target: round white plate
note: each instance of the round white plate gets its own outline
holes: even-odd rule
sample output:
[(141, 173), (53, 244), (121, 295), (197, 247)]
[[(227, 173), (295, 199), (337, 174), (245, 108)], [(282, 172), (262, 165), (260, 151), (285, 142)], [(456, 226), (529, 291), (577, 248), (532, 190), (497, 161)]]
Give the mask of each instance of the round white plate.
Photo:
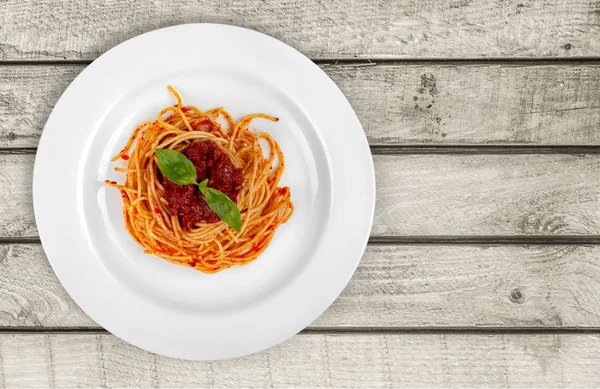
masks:
[[(71, 296), (91, 318), (117, 336), (141, 348), (167, 356), (195, 360), (212, 360), (236, 357), (260, 351), (284, 341), (310, 324), (337, 298), (356, 269), (368, 239), (374, 211), (375, 181), (371, 154), (362, 127), (343, 94), (318, 66), (294, 49), (266, 35), (236, 27), (212, 24), (189, 24), (157, 30), (126, 41), (98, 58), (73, 81), (56, 105), (46, 124), (36, 157), (33, 188), (36, 221), (44, 249), (58, 277)], [(261, 112), (280, 117), (279, 123), (255, 120), (252, 127), (271, 133), (286, 156), (286, 170), (280, 184), (290, 186), (295, 209), (292, 218), (278, 229), (268, 249), (252, 263), (209, 275), (148, 255), (127, 235), (122, 218), (122, 203), (118, 191), (104, 184), (105, 179), (124, 181), (123, 174), (114, 172), (110, 158), (122, 147), (137, 123), (153, 119), (160, 109), (175, 102), (165, 86), (174, 85), (185, 103), (205, 109), (223, 106), (237, 119), (246, 114)]]

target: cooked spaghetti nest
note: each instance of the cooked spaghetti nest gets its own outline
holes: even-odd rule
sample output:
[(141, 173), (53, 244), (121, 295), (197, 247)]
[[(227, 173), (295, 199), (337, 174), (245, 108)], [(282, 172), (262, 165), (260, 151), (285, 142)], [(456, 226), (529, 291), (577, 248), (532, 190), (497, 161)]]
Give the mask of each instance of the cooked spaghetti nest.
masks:
[[(289, 188), (277, 186), (285, 168), (284, 156), (278, 144), (268, 133), (250, 131), (249, 125), (253, 119), (260, 118), (277, 122), (278, 118), (261, 113), (249, 115), (236, 122), (222, 107), (203, 112), (195, 106), (183, 106), (179, 94), (169, 85), (177, 104), (165, 108), (158, 113), (156, 120), (140, 124), (133, 132), (125, 146), (111, 161), (122, 159), (127, 161), (127, 168), (116, 167), (115, 171), (126, 173), (125, 184), (107, 180), (106, 183), (120, 190), (123, 201), (123, 215), (126, 228), (134, 240), (144, 248), (145, 253), (157, 255), (174, 263), (192, 267), (206, 273), (215, 273), (236, 265), (244, 265), (254, 260), (266, 249), (278, 227), (290, 219), (294, 209)], [(215, 223), (198, 223), (189, 229), (182, 228), (178, 216), (170, 213), (155, 156), (155, 149), (171, 149), (183, 152), (192, 142), (211, 141), (228, 156), (235, 167), (244, 169), (244, 183), (237, 199), (237, 206), (241, 213), (242, 229), (238, 233), (221, 220)], [(266, 157), (259, 139), (266, 141), (269, 145)], [(227, 123), (226, 127), (219, 122)]]

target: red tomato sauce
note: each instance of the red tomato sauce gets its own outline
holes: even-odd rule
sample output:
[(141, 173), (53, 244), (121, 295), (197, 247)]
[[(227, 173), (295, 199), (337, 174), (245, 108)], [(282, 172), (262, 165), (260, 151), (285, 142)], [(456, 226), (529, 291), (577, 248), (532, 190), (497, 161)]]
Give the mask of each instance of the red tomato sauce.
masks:
[[(208, 187), (216, 189), (224, 193), (236, 204), (237, 197), (244, 183), (243, 169), (234, 167), (229, 157), (211, 141), (203, 141), (191, 143), (183, 154), (195, 165), (198, 183), (208, 178)], [(180, 223), (183, 228), (190, 229), (198, 222), (216, 223), (221, 219), (211, 210), (196, 185), (178, 185), (171, 182), (166, 177), (162, 177), (162, 183), (165, 190), (165, 199), (167, 200), (169, 209), (172, 214), (178, 215)]]

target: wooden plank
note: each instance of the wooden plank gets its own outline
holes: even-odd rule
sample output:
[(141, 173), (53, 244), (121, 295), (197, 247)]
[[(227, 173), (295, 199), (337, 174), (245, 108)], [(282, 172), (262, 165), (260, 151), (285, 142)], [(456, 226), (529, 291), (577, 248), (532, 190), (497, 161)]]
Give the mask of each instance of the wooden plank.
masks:
[(600, 83), (600, 66), (420, 66), (325, 67), (326, 71), (340, 87), (356, 111), (371, 144), (506, 144), (510, 145), (529, 144), (541, 145), (564, 144), (600, 144)]
[[(377, 200), (372, 234), (376, 236), (487, 235), (600, 235), (600, 154), (587, 155), (374, 155), (377, 185)], [(36, 235), (31, 193), (33, 155), (5, 154), (0, 157), (0, 237), (31, 237)]]
[(492, 0), (474, 1), (454, 0), (445, 3), (433, 0), (374, 1), (370, 0), (326, 2), (316, 0), (264, 2), (259, 0), (232, 1), (224, 3), (217, 0), (180, 0), (175, 7), (166, 2), (114, 0), (107, 4), (101, 0), (82, 2), (75, 0), (44, 0), (30, 3), (16, 1), (4, 2), (0, 14), (0, 59), (7, 60), (52, 59), (92, 59), (124, 40), (157, 28), (183, 23), (214, 22), (243, 26), (269, 34), (289, 44), (312, 58), (441, 58), (540, 57), (600, 56), (599, 27), (600, 6), (596, 1), (580, 0)]
[(0, 155), (0, 237), (18, 237), (37, 236), (37, 231), (33, 211), (32, 188), (32, 182), (34, 155)]
[(83, 66), (0, 66), (0, 146), (29, 147), (37, 147), (42, 130), (49, 115), (58, 99), (73, 79), (83, 70)]
[(596, 235), (600, 233), (600, 156), (540, 155), (416, 155), (410, 156), (374, 156), (377, 185), (377, 200), (372, 235)]
[[(369, 327), (373, 328), (444, 327), (600, 327), (600, 246), (447, 246), (403, 245), (399, 246), (369, 246), (356, 273), (340, 297), (323, 315), (312, 324), (312, 328)], [(41, 327), (66, 328), (99, 328), (71, 299), (62, 287), (52, 271), (40, 245), (32, 244), (0, 245), (0, 327), (8, 328)]]
[[(457, 66), (436, 65), (374, 66), (340, 66), (324, 65), (323, 69), (340, 86), (359, 116), (371, 144), (384, 145), (411, 144), (432, 144), (577, 145), (600, 144), (600, 94), (600, 66), (590, 65), (564, 66), (549, 65), (537, 66), (497, 66), (479, 65)], [(66, 87), (84, 67), (84, 65), (63, 65), (59, 66), (0, 66), (0, 146), (17, 147), (36, 147), (44, 124), (54, 105)]]
[(358, 387), (365, 388), (386, 387), (543, 387), (552, 388), (575, 387), (592, 387), (600, 385), (600, 336), (596, 335), (355, 335), (300, 335), (272, 349), (246, 357), (228, 361), (198, 362), (176, 360), (148, 353), (127, 344), (110, 335), (40, 334), (2, 334), (0, 338), (0, 360), (2, 388), (35, 387), (151, 387), (155, 388), (188, 387), (247, 387), (252, 388), (277, 387)]

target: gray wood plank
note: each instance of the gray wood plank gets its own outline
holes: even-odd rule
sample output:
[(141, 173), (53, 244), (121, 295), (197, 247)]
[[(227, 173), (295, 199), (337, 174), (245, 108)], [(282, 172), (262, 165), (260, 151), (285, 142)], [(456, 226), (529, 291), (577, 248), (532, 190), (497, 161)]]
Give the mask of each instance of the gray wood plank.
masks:
[(37, 236), (37, 231), (33, 211), (32, 188), (34, 155), (0, 155), (0, 237), (18, 237)]
[[(378, 236), (485, 235), (557, 235), (600, 235), (600, 154), (586, 155), (379, 155), (374, 156), (377, 185), (377, 199), (372, 235)], [(0, 237), (35, 237), (37, 233), (34, 220), (31, 189), (34, 156), (25, 154), (5, 154), (0, 156)]]
[(567, 155), (418, 155), (414, 156), (374, 156), (377, 184), (377, 200), (372, 235), (596, 235), (600, 233), (600, 155), (577, 156)]
[[(567, 66), (546, 65), (540, 66), (493, 66), (485, 65), (451, 66), (444, 65), (342, 66), (323, 65), (323, 69), (341, 88), (358, 114), (371, 144), (378, 145), (416, 144), (471, 145), (489, 144), (504, 145), (600, 145), (600, 79), (600, 66), (589, 65)], [(36, 147), (44, 124), (54, 105), (66, 87), (84, 67), (84, 65), (63, 65), (59, 66), (0, 66), (0, 146), (13, 147)]]
[[(372, 0), (325, 2), (315, 0), (266, 2), (258, 0), (236, 0), (224, 3), (217, 0), (183, 0), (174, 6), (167, 2), (114, 0), (108, 3), (102, 0), (81, 2), (76, 0), (43, 0), (34, 2), (11, 1), (3, 3), (0, 15), (0, 60), (53, 59), (93, 59), (118, 43), (144, 32), (180, 23), (213, 22), (232, 24), (247, 27), (272, 35), (314, 58), (442, 58), (537, 57), (571, 57), (600, 55), (599, 26), (600, 5), (596, 1), (580, 0), (496, 0), (466, 1), (406, 0), (398, 1)], [(198, 38), (190, 37), (191, 43)]]
[(0, 361), (2, 386), (7, 388), (34, 387), (152, 387), (156, 388), (187, 387), (247, 387), (252, 388), (277, 387), (358, 387), (365, 388), (386, 387), (541, 387), (552, 388), (575, 387), (594, 387), (600, 385), (600, 336), (596, 335), (355, 335), (299, 335), (281, 345), (254, 355), (229, 361), (195, 362), (176, 360), (151, 354), (129, 345), (110, 335), (4, 334), (0, 336)]
[[(525, 327), (548, 328), (575, 327), (600, 327), (600, 246), (541, 246), (450, 246), (403, 245), (399, 246), (369, 246), (356, 273), (340, 297), (310, 328), (333, 328), (379, 327), (399, 328), (442, 327)], [(53, 273), (40, 245), (34, 244), (0, 244), (0, 327), (7, 328), (45, 327), (60, 328), (99, 328), (70, 298)]]

